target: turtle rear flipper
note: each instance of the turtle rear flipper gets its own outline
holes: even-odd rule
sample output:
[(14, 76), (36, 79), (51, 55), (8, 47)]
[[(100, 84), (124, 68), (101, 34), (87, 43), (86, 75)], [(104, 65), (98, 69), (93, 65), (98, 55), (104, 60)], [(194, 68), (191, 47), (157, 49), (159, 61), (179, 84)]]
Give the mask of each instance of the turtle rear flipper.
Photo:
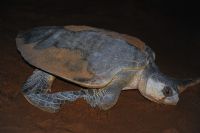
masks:
[(55, 78), (55, 77), (49, 74), (42, 71), (36, 69), (33, 73), (27, 80), (23, 85), (22, 88), (22, 92), (27, 100), (33, 105), (43, 110), (45, 110), (49, 112), (54, 112), (59, 109), (60, 103), (59, 105), (59, 101), (53, 100), (55, 99), (51, 96), (47, 95), (47, 92), (50, 91), (51, 87), (52, 84)]
[(33, 73), (24, 84), (22, 88), (22, 91), (26, 99), (33, 105), (45, 111), (51, 112), (53, 113), (58, 111), (60, 107), (60, 105), (64, 103), (66, 101), (74, 101), (82, 95), (82, 91), (70, 91), (53, 93), (51, 94), (47, 92), (51, 89), (51, 86), (55, 78), (55, 77), (45, 72), (39, 70), (35, 70)]
[(41, 109), (42, 110), (52, 113), (58, 112), (60, 108), (60, 106), (66, 102), (67, 101), (74, 101), (79, 98), (82, 97), (83, 93), (82, 91), (67, 91), (65, 92), (60, 92), (49, 94), (38, 93), (38, 94), (33, 93), (28, 95), (24, 95), (25, 97), (29, 102), (30, 103), (35, 106)]
[(28, 102), (37, 107), (41, 109), (42, 110), (53, 113), (56, 112), (58, 112), (59, 108), (60, 110), (60, 106), (62, 102), (63, 101), (54, 98), (54, 95), (42, 94), (36, 94), (32, 93), (34, 94), (24, 95)]
[(27, 80), (24, 84), (23, 83), (22, 90), (23, 94), (27, 95), (31, 93), (46, 93), (51, 90), (51, 86), (52, 84), (55, 79), (55, 77), (49, 74), (42, 71), (36, 69), (33, 73)]

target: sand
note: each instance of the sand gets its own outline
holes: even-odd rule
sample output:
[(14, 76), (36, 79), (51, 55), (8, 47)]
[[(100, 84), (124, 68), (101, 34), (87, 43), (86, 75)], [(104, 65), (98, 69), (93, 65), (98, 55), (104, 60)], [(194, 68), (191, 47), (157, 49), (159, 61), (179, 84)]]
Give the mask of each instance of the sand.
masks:
[[(54, 25), (83, 24), (111, 30), (136, 36), (142, 40), (148, 45), (153, 48), (156, 54), (156, 62), (164, 73), (177, 78), (197, 77), (200, 76), (200, 64), (199, 60), (200, 56), (199, 51), (200, 47), (199, 30), (196, 26), (193, 17), (190, 21), (184, 22), (184, 18), (177, 18), (177, 16), (170, 16), (164, 15), (156, 10), (150, 10), (133, 4), (134, 8), (128, 3), (123, 4), (123, 10), (118, 10), (121, 5), (114, 5), (110, 1), (105, 7), (103, 4), (87, 3), (63, 3), (59, 3), (55, 1), (46, 1), (28, 2), (21, 0), (18, 2), (4, 2), (0, 10), (0, 132), (3, 133), (123, 133), (196, 133), (200, 132), (200, 84), (190, 88), (181, 94), (179, 103), (175, 106), (160, 105), (150, 101), (145, 98), (136, 90), (123, 91), (120, 96), (118, 103), (111, 109), (107, 111), (102, 111), (98, 109), (91, 108), (83, 99), (72, 103), (66, 103), (58, 113), (53, 114), (42, 111), (28, 103), (21, 93), (20, 88), (23, 83), (35, 68), (26, 63), (21, 57), (16, 48), (15, 39), (18, 32), (24, 30), (37, 26), (48, 25)], [(60, 79), (56, 79), (52, 89), (55, 90), (73, 90), (79, 88), (75, 85)]]

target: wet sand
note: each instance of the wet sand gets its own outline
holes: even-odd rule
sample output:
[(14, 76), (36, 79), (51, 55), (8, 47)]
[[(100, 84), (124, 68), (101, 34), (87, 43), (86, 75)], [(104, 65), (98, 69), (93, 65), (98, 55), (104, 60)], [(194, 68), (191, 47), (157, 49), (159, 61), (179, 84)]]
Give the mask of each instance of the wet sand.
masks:
[[(0, 15), (0, 132), (3, 133), (123, 133), (200, 133), (200, 84), (190, 88), (181, 94), (179, 102), (177, 106), (169, 106), (156, 104), (146, 99), (136, 90), (123, 91), (120, 96), (118, 103), (111, 109), (107, 111), (103, 111), (91, 108), (85, 101), (81, 100), (71, 103), (66, 103), (58, 113), (53, 114), (42, 111), (29, 104), (20, 92), (20, 88), (23, 83), (35, 68), (26, 63), (21, 57), (16, 48), (15, 39), (18, 32), (24, 30), (37, 26), (58, 25), (68, 25), (73, 24), (88, 25), (111, 30), (135, 36), (141, 39), (155, 51), (156, 55), (156, 62), (164, 73), (177, 78), (185, 78), (189, 77), (194, 78), (200, 76), (200, 63), (199, 61), (200, 55), (199, 51), (200, 47), (200, 30), (195, 20), (195, 16), (191, 17), (182, 17), (163, 13), (160, 9), (150, 9), (145, 6), (145, 3), (128, 1), (121, 4), (113, 1), (105, 4), (102, 2), (74, 2), (68, 3), (64, 1), (60, 3), (53, 1), (32, 1), (28, 2), (21, 0), (17, 2), (11, 1), (5, 1), (1, 4)], [(73, 90), (79, 88), (75, 85), (60, 79), (56, 79), (52, 89), (55, 90)]]

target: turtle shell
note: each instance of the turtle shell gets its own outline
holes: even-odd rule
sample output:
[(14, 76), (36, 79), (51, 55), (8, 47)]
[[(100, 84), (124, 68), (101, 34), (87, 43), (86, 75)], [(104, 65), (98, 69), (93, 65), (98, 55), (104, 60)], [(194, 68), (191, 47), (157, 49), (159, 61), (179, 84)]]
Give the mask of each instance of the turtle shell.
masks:
[(111, 82), (114, 76), (121, 71), (126, 69), (133, 70), (137, 71), (138, 69), (142, 69), (151, 62), (154, 61), (155, 56), (151, 49), (147, 46), (140, 40), (134, 37), (114, 32), (87, 26), (66, 26), (62, 27), (54, 26), (48, 27), (40, 27), (18, 34), (16, 41), (17, 47), (23, 57), (27, 62), (36, 67), (57, 76), (70, 81), (78, 84), (85, 87), (92, 88), (101, 88), (105, 86), (110, 82)]

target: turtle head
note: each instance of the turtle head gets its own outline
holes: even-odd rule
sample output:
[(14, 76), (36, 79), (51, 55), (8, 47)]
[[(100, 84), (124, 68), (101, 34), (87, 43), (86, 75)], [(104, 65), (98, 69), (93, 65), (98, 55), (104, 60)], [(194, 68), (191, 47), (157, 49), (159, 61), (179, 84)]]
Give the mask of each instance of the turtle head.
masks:
[(139, 84), (139, 89), (142, 95), (152, 101), (159, 103), (170, 105), (175, 105), (178, 103), (179, 99), (179, 94), (181, 93), (189, 87), (197, 84), (200, 83), (200, 81), (199, 79), (195, 80), (177, 80), (169, 77), (159, 72), (154, 72), (156, 73), (152, 73), (141, 80)]

